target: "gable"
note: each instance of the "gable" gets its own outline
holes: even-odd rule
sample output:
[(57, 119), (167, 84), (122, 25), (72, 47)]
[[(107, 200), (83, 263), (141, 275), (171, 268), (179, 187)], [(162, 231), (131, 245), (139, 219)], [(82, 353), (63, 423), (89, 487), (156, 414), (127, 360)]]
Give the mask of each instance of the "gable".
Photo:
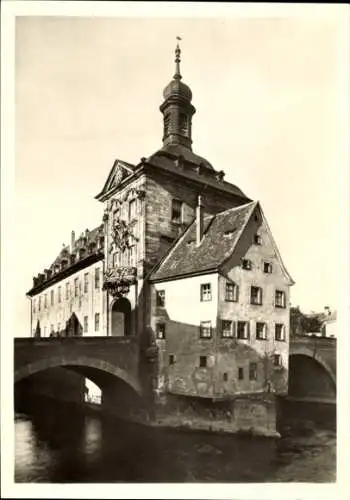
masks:
[(115, 189), (128, 177), (133, 174), (135, 167), (132, 165), (123, 161), (117, 159), (114, 163), (112, 169), (111, 169), (104, 186), (102, 190), (95, 198), (101, 200), (106, 194)]
[(288, 272), (284, 264), (277, 246), (265, 216), (259, 203), (257, 203), (247, 223), (244, 228), (234, 251), (222, 266), (222, 271), (226, 274), (232, 269), (237, 268), (241, 269), (243, 259), (249, 259), (252, 263), (251, 275), (254, 276), (254, 271), (261, 271), (261, 277), (271, 274), (264, 271), (264, 263), (272, 265), (272, 273), (274, 277), (279, 278), (284, 281), (289, 285), (293, 285), (294, 281)]

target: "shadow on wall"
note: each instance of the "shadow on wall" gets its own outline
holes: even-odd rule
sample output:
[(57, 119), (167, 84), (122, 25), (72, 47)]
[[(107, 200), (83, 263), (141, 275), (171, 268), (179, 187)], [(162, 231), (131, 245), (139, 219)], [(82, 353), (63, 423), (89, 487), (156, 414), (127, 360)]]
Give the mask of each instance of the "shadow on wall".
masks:
[(249, 344), (249, 340), (243, 340), (235, 338), (222, 338), (221, 334), (214, 328), (210, 331), (210, 336), (206, 338), (201, 337), (200, 330), (198, 326), (168, 320), (168, 314), (162, 316), (166, 329), (160, 334), (165, 338), (159, 338), (159, 333), (149, 328), (148, 333), (149, 343), (152, 347), (153, 358), (156, 363), (154, 384), (157, 390), (165, 393), (169, 392), (180, 395), (211, 398), (217, 397), (226, 398), (241, 394), (262, 393), (274, 393), (285, 394), (287, 390), (288, 377), (287, 370), (283, 365), (281, 355), (273, 349), (269, 352), (262, 353)]

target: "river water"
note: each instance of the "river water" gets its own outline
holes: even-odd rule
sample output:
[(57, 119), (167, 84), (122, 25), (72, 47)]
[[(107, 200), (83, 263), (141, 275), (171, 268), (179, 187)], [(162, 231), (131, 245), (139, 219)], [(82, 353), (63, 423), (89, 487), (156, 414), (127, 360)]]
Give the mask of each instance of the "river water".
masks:
[(15, 482), (76, 483), (149, 482), (261, 482), (288, 481), (331, 482), (336, 480), (336, 432), (331, 429), (314, 428), (277, 439), (215, 434), (150, 428), (140, 425), (73, 410), (70, 406), (48, 404), (15, 415)]

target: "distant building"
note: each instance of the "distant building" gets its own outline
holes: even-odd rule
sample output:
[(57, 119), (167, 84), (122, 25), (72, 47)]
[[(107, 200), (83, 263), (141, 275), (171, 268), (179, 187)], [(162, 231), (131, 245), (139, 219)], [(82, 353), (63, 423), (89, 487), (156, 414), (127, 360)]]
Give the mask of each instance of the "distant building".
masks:
[(290, 307), (290, 326), (291, 336), (298, 335), (312, 335), (332, 337), (336, 337), (337, 314), (336, 311), (332, 311), (328, 306), (325, 306), (324, 311), (320, 312), (302, 313), (299, 307)]
[(328, 308), (325, 308), (325, 316), (322, 322), (321, 327), (321, 335), (326, 337), (337, 338), (338, 334), (337, 312), (336, 311), (332, 311)]
[(104, 204), (103, 224), (90, 232), (86, 231), (76, 241), (73, 235), (70, 247), (64, 247), (50, 268), (35, 277), (28, 295), (31, 300), (31, 333), (43, 337), (89, 335), (139, 336), (141, 342), (156, 346), (158, 359), (157, 392), (213, 398), (242, 393), (269, 391), (284, 393), (287, 389), (289, 342), (289, 289), (293, 282), (283, 263), (259, 203), (251, 200), (236, 186), (224, 180), (224, 173), (215, 169), (209, 162), (192, 151), (192, 118), (195, 112), (190, 88), (182, 82), (180, 71), (180, 50), (177, 46), (175, 75), (164, 91), (164, 100), (160, 108), (163, 115), (163, 147), (135, 165), (119, 160), (115, 161), (103, 188), (95, 198)]

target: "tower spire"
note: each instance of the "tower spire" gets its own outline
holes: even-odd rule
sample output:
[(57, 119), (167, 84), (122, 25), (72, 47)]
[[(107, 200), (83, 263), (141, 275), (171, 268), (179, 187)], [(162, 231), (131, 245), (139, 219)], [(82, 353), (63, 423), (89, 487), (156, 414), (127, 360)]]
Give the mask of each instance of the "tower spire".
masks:
[[(180, 71), (181, 54), (181, 50), (179, 44), (180, 43), (177, 43), (175, 51), (175, 73), (173, 78), (176, 80), (181, 80), (182, 77)], [(178, 42), (182, 40), (181, 37), (178, 36), (175, 38), (179, 41)]]
[[(175, 50), (175, 73), (172, 80), (165, 88), (163, 93), (164, 101), (160, 106), (160, 110), (163, 115), (163, 147), (174, 146), (180, 146), (191, 150), (192, 138), (192, 117), (196, 110), (191, 103), (192, 97), (191, 89), (182, 81), (182, 77), (180, 71), (181, 52), (179, 44), (177, 42)], [(179, 43), (181, 39), (178, 35), (176, 38)]]

